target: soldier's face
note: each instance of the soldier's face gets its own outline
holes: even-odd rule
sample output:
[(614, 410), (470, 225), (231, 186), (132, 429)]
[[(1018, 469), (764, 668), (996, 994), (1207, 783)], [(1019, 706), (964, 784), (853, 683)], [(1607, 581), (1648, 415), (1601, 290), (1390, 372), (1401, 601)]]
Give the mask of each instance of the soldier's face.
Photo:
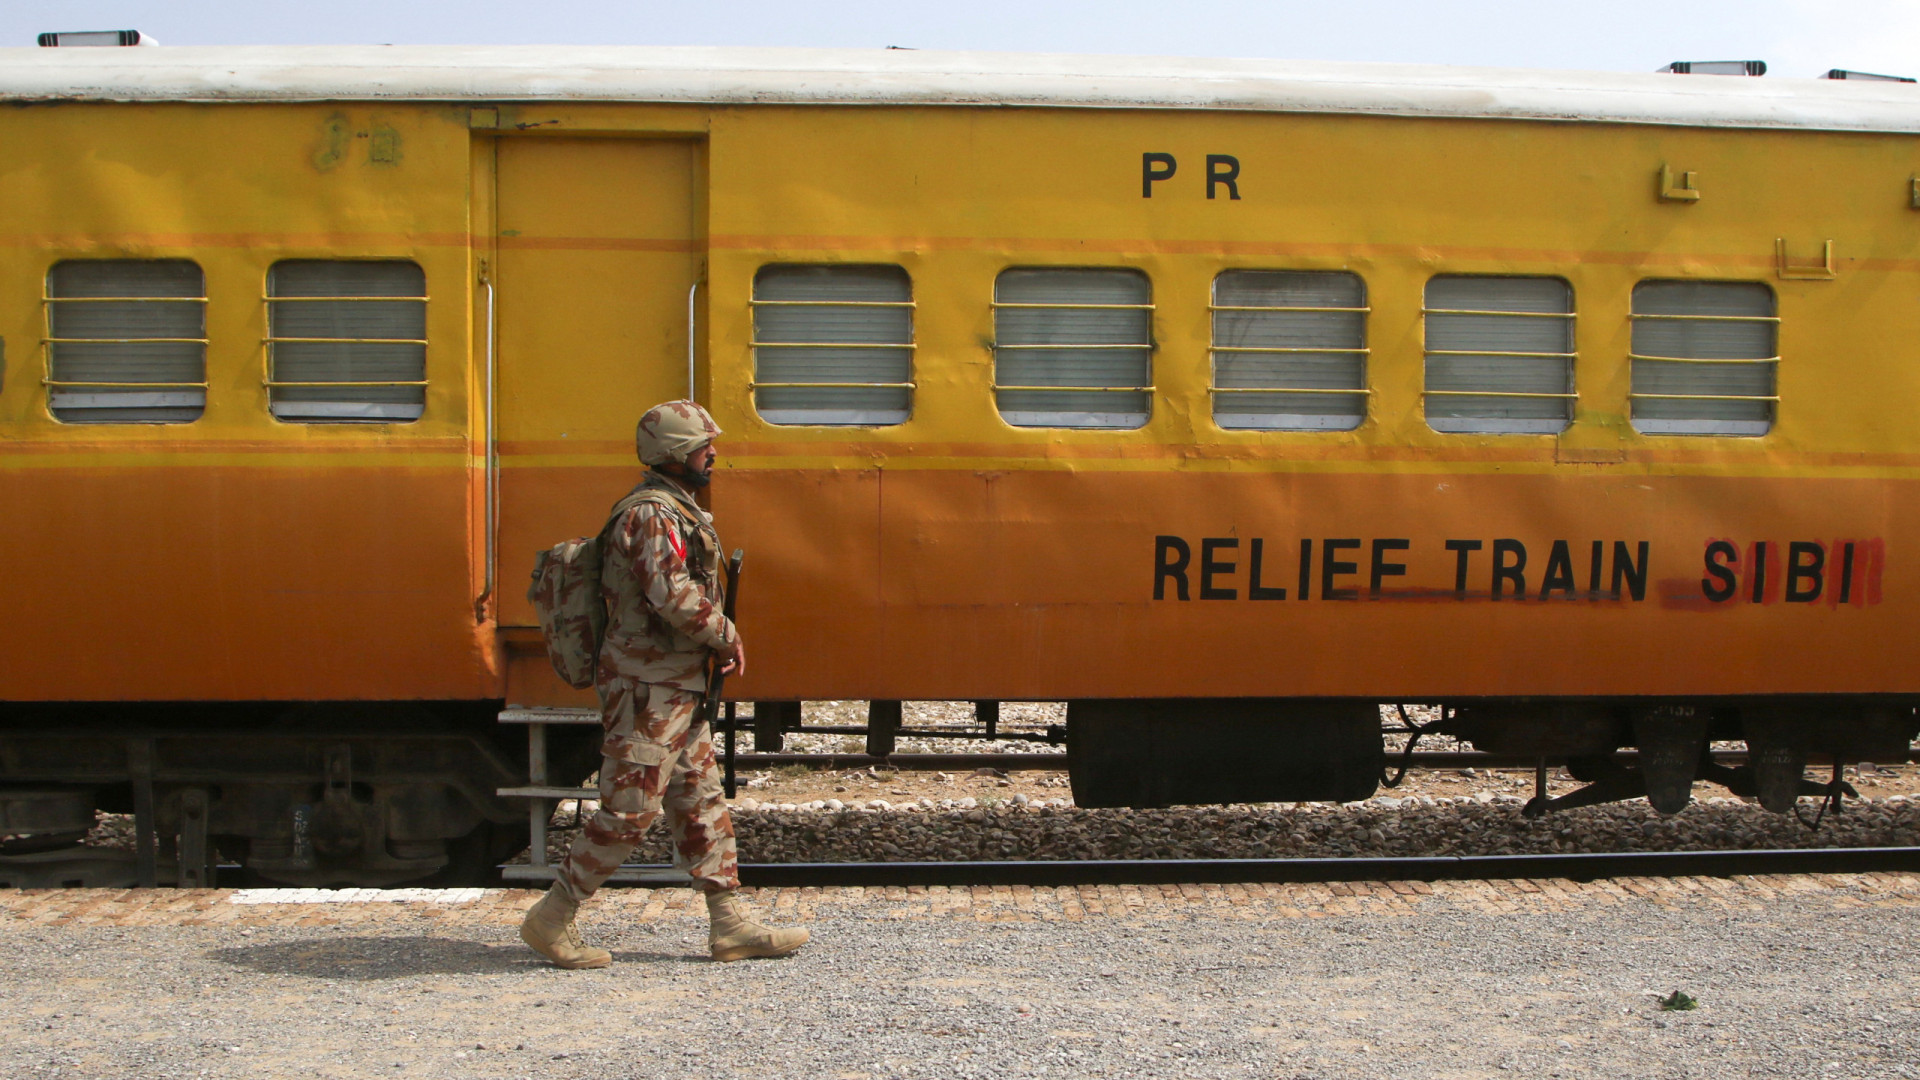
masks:
[(710, 442), (688, 455), (685, 465), (686, 474), (696, 487), (705, 487), (711, 482), (713, 466), (717, 456), (714, 443)]

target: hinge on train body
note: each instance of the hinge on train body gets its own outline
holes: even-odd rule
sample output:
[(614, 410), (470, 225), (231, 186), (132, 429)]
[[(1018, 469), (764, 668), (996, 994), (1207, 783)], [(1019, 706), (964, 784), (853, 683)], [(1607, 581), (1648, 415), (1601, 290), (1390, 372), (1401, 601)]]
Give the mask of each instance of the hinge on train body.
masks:
[(1676, 174), (1671, 165), (1664, 162), (1660, 169), (1658, 183), (1658, 196), (1662, 201), (1693, 202), (1700, 200), (1701, 192), (1696, 186), (1696, 174), (1693, 170), (1680, 172), (1676, 184)]

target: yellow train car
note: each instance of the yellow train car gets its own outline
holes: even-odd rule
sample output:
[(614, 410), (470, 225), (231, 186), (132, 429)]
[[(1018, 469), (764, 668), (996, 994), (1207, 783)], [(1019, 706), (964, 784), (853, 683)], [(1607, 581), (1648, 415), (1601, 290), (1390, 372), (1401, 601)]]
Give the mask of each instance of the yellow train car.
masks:
[[(1789, 806), (1808, 755), (1905, 759), (1920, 690), (1904, 544), (1914, 536), (1920, 355), (1920, 91), (1899, 83), (1208, 61), (699, 49), (0, 49), (0, 651), (0, 794), (17, 818), (58, 790), (72, 807), (139, 803), (169, 825), (192, 813), (275, 880), (393, 882), (483, 865), (515, 837), (494, 788), (523, 772), (492, 723), (502, 704), (581, 704), (550, 675), (523, 591), (535, 551), (588, 530), (637, 477), (630, 429), (649, 404), (692, 393), (725, 428), (713, 501), (724, 540), (750, 554), (741, 615), (755, 663), (729, 691), (764, 704), (816, 698), (1071, 700), (1069, 747), (1082, 804), (1364, 797), (1379, 772), (1378, 702), (1448, 702), (1447, 730), (1494, 750), (1570, 759), (1597, 782), (1588, 800), (1646, 793), (1676, 809), (1710, 739), (1747, 739), (1759, 762), (1731, 782)], [(1218, 761), (1213, 742), (1228, 733), (1256, 749)]]

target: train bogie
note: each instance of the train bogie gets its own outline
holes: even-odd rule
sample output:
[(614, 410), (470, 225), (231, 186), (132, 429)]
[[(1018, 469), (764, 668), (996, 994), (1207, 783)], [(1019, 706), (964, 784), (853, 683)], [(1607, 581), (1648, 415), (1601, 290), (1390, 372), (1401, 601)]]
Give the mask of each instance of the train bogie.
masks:
[[(1424, 728), (1424, 733), (1451, 736), (1491, 754), (1565, 763), (1572, 775), (1590, 786), (1555, 800), (1540, 799), (1528, 808), (1530, 814), (1643, 796), (1663, 815), (1685, 809), (1696, 781), (1712, 781), (1777, 813), (1790, 812), (1801, 795), (1837, 796), (1841, 791), (1840, 766), (1856, 762), (1904, 762), (1911, 759), (1913, 740), (1920, 735), (1920, 715), (1911, 701), (1835, 697), (1794, 699), (1499, 701), (1460, 703), (1444, 709), (1445, 716)], [(1739, 744), (1744, 751), (1745, 762), (1734, 767), (1715, 761), (1714, 745)], [(1813, 759), (1832, 764), (1835, 778), (1824, 786), (1803, 778)], [(1614, 761), (1616, 751), (1635, 748), (1632, 767)]]
[[(9, 785), (0, 788), (0, 802), (14, 846), (92, 829), (94, 811), (136, 814), (135, 849), (116, 861), (97, 849), (40, 854), (18, 883), (61, 882), (73, 875), (92, 884), (150, 880), (205, 880), (221, 857), (264, 879), (302, 885), (386, 884), (437, 877), (469, 881), (524, 844), (525, 817), (495, 795), (498, 788), (523, 781), (525, 762), (494, 732), (493, 710), (463, 702), (284, 707), (262, 710), (242, 705), (154, 706), (32, 706), (9, 709), (0, 749)], [(569, 769), (581, 769), (592, 746), (577, 739), (555, 742), (555, 760)], [(65, 817), (47, 818), (47, 792), (57, 792)]]

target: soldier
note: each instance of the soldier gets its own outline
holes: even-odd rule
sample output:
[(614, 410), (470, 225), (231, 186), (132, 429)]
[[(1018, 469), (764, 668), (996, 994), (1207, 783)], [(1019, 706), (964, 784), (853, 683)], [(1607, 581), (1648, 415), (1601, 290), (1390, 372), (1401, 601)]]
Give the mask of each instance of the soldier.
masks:
[(703, 407), (684, 399), (655, 406), (640, 419), (636, 433), (637, 454), (650, 471), (603, 534), (602, 591), (609, 613), (595, 681), (606, 731), (599, 780), (600, 805), (560, 866), (555, 884), (527, 913), (520, 930), (524, 941), (560, 968), (595, 968), (610, 965), (611, 953), (585, 944), (573, 923), (579, 904), (594, 893), (632, 851), (664, 806), (672, 832), (676, 864), (689, 871), (710, 908), (710, 952), (717, 962), (789, 954), (809, 940), (806, 929), (770, 928), (751, 921), (736, 894), (739, 885), (734, 834), (708, 727), (696, 724), (711, 654), (726, 673), (744, 673), (746, 660), (738, 629), (721, 613), (720, 544), (709, 514), (696, 504), (695, 492), (711, 483), (715, 438), (721, 433)]

